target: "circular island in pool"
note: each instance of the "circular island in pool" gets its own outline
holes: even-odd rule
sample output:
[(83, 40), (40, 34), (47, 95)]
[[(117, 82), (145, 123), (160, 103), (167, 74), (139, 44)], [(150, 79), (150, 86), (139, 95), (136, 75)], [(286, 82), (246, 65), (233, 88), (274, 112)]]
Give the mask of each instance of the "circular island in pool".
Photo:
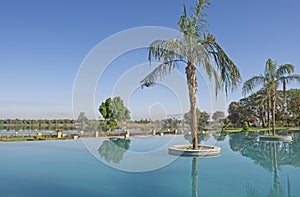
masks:
[(169, 152), (169, 154), (178, 156), (182, 156), (201, 157), (211, 157), (220, 156), (221, 148), (216, 146), (200, 145), (199, 144), (198, 149), (194, 149), (193, 150), (192, 145), (175, 145), (177, 146), (172, 146), (168, 148)]
[(257, 139), (264, 141), (276, 141), (289, 142), (293, 141), (293, 137), (289, 135), (285, 136), (277, 135), (262, 135), (257, 137), (259, 138)]

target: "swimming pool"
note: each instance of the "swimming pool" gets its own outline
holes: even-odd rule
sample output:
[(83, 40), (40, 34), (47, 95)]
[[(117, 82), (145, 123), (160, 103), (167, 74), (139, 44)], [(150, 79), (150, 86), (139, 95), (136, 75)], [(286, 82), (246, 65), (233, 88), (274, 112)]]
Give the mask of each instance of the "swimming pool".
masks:
[[(0, 196), (41, 196), (45, 197), (52, 196), (151, 196), (234, 196), (300, 196), (300, 137), (299, 132), (294, 132), (294, 141), (289, 143), (245, 140), (245, 133), (225, 135), (221, 138), (211, 135), (206, 136), (201, 143), (214, 143), (222, 148), (221, 156), (212, 158), (174, 157), (167, 152), (168, 145), (176, 143), (189, 143), (187, 136), (170, 136), (132, 137), (128, 139), (107, 139), (103, 138), (80, 140), (0, 143), (0, 175), (1, 179), (0, 190)], [(144, 158), (138, 159), (140, 155), (148, 153), (149, 161)], [(115, 148), (116, 143), (120, 148)], [(156, 163), (150, 161), (161, 161)]]

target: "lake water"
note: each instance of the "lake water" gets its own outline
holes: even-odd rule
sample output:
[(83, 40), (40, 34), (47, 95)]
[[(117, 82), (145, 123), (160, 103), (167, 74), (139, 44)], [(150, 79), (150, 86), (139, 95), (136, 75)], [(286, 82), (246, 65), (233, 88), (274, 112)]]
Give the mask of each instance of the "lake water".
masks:
[(241, 196), (300, 196), (300, 133), (295, 131), (293, 142), (288, 143), (245, 140), (246, 134), (242, 133), (219, 136), (206, 136), (201, 143), (214, 144), (222, 148), (220, 157), (202, 158), (176, 157), (168, 154), (167, 147), (172, 144), (181, 143), (189, 144), (190, 136), (136, 137), (125, 139), (106, 139), (102, 138), (66, 141), (48, 141), (0, 143), (0, 175), (1, 179), (0, 190), (0, 196), (6, 197), (19, 196), (42, 197), (63, 196), (117, 196), (127, 197), (138, 196), (176, 196), (181, 197), (190, 196), (194, 197)]

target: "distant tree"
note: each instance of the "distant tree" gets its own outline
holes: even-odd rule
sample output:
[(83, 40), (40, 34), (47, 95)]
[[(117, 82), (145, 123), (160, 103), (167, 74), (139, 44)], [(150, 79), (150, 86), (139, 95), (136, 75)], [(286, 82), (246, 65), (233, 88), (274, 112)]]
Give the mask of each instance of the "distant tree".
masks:
[(130, 112), (128, 108), (124, 105), (123, 100), (119, 97), (112, 98), (114, 99), (109, 98), (99, 106), (99, 111), (104, 119), (109, 120), (123, 121), (131, 119), (130, 118)]
[(116, 97), (112, 99), (111, 98), (107, 98), (99, 107), (99, 111), (104, 119), (106, 120), (106, 122), (102, 122), (102, 126), (103, 130), (108, 131), (109, 131), (114, 127), (118, 126), (118, 122), (128, 120), (130, 119), (130, 112), (126, 106), (124, 105), (123, 101), (120, 97)]
[[(87, 118), (85, 113), (84, 112), (80, 112), (79, 116), (78, 117), (77, 122), (83, 124), (83, 123), (86, 124), (88, 123), (88, 118)], [(57, 121), (58, 123), (58, 120)]]
[(118, 124), (116, 120), (113, 115), (113, 105), (112, 100), (113, 99), (109, 98), (104, 101), (106, 102), (102, 102), (102, 103), (99, 107), (99, 112), (100, 112), (102, 116), (106, 121), (101, 123), (102, 129), (105, 131), (112, 131), (110, 130), (118, 125)]
[(104, 103), (103, 101), (99, 108), (99, 111), (104, 119), (106, 120), (110, 120), (114, 119), (113, 114), (112, 99), (110, 98), (106, 99), (105, 101)]
[(217, 111), (213, 114), (212, 119), (215, 121), (219, 121), (220, 119), (224, 119), (225, 117), (225, 116), (224, 112), (220, 111)]
[(89, 131), (97, 131), (102, 128), (103, 129), (101, 126), (101, 121), (97, 120), (89, 120), (88, 124), (87, 124), (85, 129)]
[(181, 121), (174, 118), (168, 118), (170, 119), (163, 120), (163, 127), (166, 129), (178, 129), (178, 128), (180, 125)]
[[(208, 123), (209, 117), (210, 117), (208, 113), (204, 111), (202, 112), (197, 108), (196, 110), (198, 126), (198, 130), (202, 131), (205, 130)], [(185, 123), (190, 124), (191, 124), (192, 118), (192, 114), (189, 112), (188, 112), (184, 114), (184, 117)]]
[(138, 123), (147, 124), (152, 122), (152, 120), (151, 119), (147, 120), (149, 119), (143, 119), (139, 120), (136, 120), (133, 122)]
[(4, 120), (1, 119), (0, 122), (0, 130), (2, 130), (4, 126)]
[(129, 109), (125, 106), (123, 100), (122, 101), (121, 97), (116, 97), (112, 99), (112, 114), (114, 118), (115, 119), (120, 122), (121, 121), (125, 121), (130, 119), (130, 113)]

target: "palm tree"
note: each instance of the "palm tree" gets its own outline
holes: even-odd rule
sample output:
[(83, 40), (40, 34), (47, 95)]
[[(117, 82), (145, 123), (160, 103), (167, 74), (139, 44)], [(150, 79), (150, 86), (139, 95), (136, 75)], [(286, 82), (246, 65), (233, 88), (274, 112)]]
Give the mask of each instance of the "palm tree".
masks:
[[(266, 126), (270, 127), (271, 123), (270, 124), (271, 117), (270, 119), (271, 109), (272, 107), (271, 102), (270, 91), (265, 88), (262, 88), (254, 94), (249, 97), (253, 96), (253, 99), (251, 105), (259, 106), (258, 107), (259, 115), (262, 122), (263, 127), (267, 127)], [(278, 100), (282, 101), (282, 99), (280, 94), (276, 94), (276, 100), (278, 101)], [(277, 105), (277, 109), (278, 107), (282, 108), (282, 102), (277, 102), (278, 103)], [(267, 123), (266, 125), (266, 121), (265, 114), (267, 114)]]
[(265, 88), (266, 92), (270, 97), (268, 101), (271, 105), (272, 113), (272, 129), (273, 135), (275, 135), (276, 107), (276, 100), (277, 94), (276, 96), (276, 91), (280, 83), (283, 83), (284, 86), (283, 91), (284, 97), (286, 97), (286, 84), (291, 81), (296, 81), (294, 80), (300, 81), (300, 75), (294, 74), (294, 66), (290, 64), (279, 65), (279, 66), (269, 58), (266, 63), (264, 74), (264, 75), (255, 76), (246, 81), (243, 86), (243, 93), (244, 95), (254, 90), (255, 87), (261, 85)]
[[(149, 47), (149, 53), (148, 57), (151, 65), (152, 58), (161, 62), (152, 72), (141, 81), (142, 87), (144, 86), (148, 87), (154, 85), (155, 81), (170, 73), (182, 63), (186, 66), (185, 69), (189, 94), (190, 106), (190, 110), (192, 114), (191, 128), (193, 135), (193, 149), (198, 149), (197, 132), (196, 98), (197, 86), (196, 66), (203, 67), (210, 78), (214, 78), (216, 88), (216, 92), (222, 88), (224, 88), (227, 94), (229, 89), (233, 90), (241, 80), (241, 77), (238, 69), (236, 66), (216, 41), (213, 35), (207, 33), (204, 9), (210, 4), (209, 0), (198, 0), (192, 16), (187, 16), (186, 7), (184, 6), (183, 15), (179, 18), (178, 25), (183, 36), (182, 39), (173, 38), (166, 40), (156, 40), (151, 43)], [(212, 65), (214, 61), (216, 66)]]
[(262, 122), (262, 126), (265, 127), (266, 127), (266, 122), (265, 113), (267, 110), (268, 126), (269, 128), (270, 124), (270, 113), (269, 96), (265, 88), (260, 89), (255, 95), (255, 103), (258, 107), (259, 108), (259, 112), (260, 118)]

